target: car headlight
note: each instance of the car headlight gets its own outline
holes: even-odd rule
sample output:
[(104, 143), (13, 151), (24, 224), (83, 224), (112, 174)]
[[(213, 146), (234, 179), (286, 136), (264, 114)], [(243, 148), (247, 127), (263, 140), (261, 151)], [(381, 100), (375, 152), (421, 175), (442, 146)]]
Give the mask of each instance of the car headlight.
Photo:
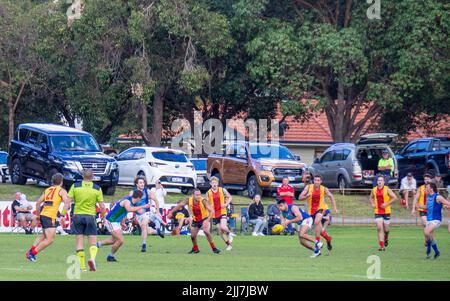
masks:
[(67, 170), (68, 169), (76, 171), (80, 171), (78, 167), (77, 162), (73, 161), (66, 161), (64, 162), (64, 166)]
[(261, 166), (261, 170), (266, 171), (272, 171), (272, 167), (270, 166), (263, 166), (265, 165)]
[(113, 162), (111, 165), (111, 169), (117, 169), (118, 167), (118, 163), (117, 162)]

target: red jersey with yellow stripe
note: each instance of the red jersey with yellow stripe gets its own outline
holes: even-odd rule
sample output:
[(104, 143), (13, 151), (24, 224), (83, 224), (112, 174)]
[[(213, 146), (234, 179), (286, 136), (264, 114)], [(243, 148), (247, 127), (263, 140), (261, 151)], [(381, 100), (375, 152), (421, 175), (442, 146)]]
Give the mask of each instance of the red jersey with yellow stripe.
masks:
[(377, 185), (375, 188), (374, 186), (373, 191), (372, 191), (375, 203), (375, 214), (390, 214), (391, 212), (391, 206), (388, 206), (385, 208), (380, 207), (385, 203), (389, 202), (390, 201), (390, 197), (388, 193), (388, 188), (389, 187), (385, 186), (381, 189), (379, 189)]
[(225, 195), (222, 187), (218, 187), (218, 190), (214, 193), (212, 189), (208, 190), (208, 198), (213, 208), (214, 212), (214, 218), (218, 218), (222, 216), (227, 214), (227, 212), (226, 208), (222, 208), (222, 205), (226, 204), (225, 203)]
[(189, 198), (189, 204), (190, 212), (191, 210), (193, 216), (193, 220), (196, 222), (199, 222), (205, 219), (209, 216), (209, 213), (202, 201), (198, 203), (195, 203), (193, 197)]
[[(418, 204), (421, 205), (426, 206), (427, 200), (427, 194), (425, 192), (425, 185), (421, 185), (419, 189), (419, 195)], [(419, 208), (418, 207), (418, 211), (423, 212), (427, 212), (427, 209)]]
[(56, 219), (59, 208), (62, 201), (62, 197), (60, 196), (61, 186), (51, 186), (44, 191), (44, 203), (43, 208), (41, 211), (40, 215), (48, 217), (52, 219)]
[(315, 188), (313, 184), (309, 185), (308, 198), (307, 200), (308, 204), (308, 213), (309, 215), (313, 215), (319, 210), (324, 210), (328, 207), (327, 206), (324, 200), (325, 196), (325, 187), (321, 184), (319, 188)]

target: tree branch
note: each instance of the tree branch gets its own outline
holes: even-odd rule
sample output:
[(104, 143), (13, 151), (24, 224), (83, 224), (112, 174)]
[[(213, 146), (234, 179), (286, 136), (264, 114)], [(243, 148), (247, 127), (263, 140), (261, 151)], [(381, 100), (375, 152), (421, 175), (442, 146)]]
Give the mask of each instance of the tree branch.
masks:
[(347, 28), (349, 25), (351, 18), (351, 10), (353, 2), (352, 0), (346, 0), (345, 15), (344, 24), (344, 28)]
[(14, 103), (13, 108), (13, 109), (15, 113), (18, 104), (23, 92), (24, 88), (26, 84), (27, 83), (23, 81), (21, 84), (21, 87)]

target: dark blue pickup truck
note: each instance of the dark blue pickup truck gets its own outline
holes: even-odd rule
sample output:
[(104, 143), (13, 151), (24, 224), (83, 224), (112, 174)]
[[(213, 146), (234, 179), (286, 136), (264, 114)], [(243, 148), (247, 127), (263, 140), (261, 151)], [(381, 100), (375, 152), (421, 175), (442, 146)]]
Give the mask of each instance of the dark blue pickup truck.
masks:
[(423, 183), (423, 175), (426, 171), (431, 174), (440, 174), (445, 185), (448, 185), (450, 181), (450, 177), (449, 173), (450, 169), (450, 137), (442, 137), (440, 138), (424, 138), (415, 140), (409, 143), (400, 151), (396, 154), (399, 170), (400, 179), (404, 177), (408, 172), (412, 173), (418, 182)]
[(64, 185), (67, 189), (72, 183), (82, 180), (82, 170), (88, 168), (94, 171), (94, 182), (101, 186), (104, 194), (109, 195), (114, 194), (119, 177), (118, 165), (115, 159), (104, 154), (91, 134), (73, 128), (54, 124), (34, 123), (27, 123), (19, 125), (15, 135), (10, 144), (8, 162), (10, 177), (12, 184), (25, 185), (28, 178), (49, 183), (52, 175), (58, 172), (62, 173), (64, 177)]

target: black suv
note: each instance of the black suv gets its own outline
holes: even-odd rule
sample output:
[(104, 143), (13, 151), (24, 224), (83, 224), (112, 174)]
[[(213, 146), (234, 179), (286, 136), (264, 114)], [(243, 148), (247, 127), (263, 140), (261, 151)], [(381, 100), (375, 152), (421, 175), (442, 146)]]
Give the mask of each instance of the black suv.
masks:
[(39, 123), (28, 123), (19, 125), (15, 135), (10, 144), (8, 162), (11, 184), (26, 185), (27, 177), (50, 184), (50, 180), (53, 174), (59, 172), (64, 175), (64, 187), (69, 188), (74, 182), (82, 180), (82, 169), (91, 168), (94, 172), (94, 182), (101, 186), (103, 191), (107, 195), (113, 195), (119, 178), (118, 165), (114, 158), (104, 154), (94, 138), (89, 133), (69, 127), (59, 125)]

